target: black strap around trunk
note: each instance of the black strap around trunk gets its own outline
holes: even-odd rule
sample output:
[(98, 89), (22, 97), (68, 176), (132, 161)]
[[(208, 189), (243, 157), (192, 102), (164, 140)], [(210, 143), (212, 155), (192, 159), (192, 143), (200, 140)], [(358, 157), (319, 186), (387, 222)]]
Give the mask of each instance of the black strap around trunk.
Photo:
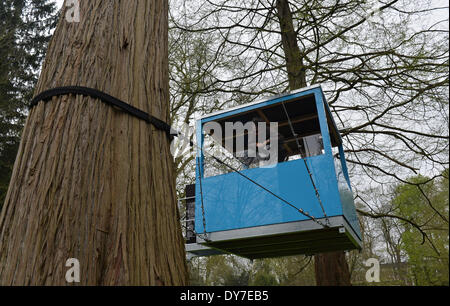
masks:
[(100, 100), (105, 103), (119, 108), (125, 112), (152, 125), (158, 129), (164, 131), (168, 136), (170, 138), (174, 136), (178, 136), (179, 133), (174, 130), (172, 130), (170, 125), (163, 121), (129, 104), (107, 94), (98, 90), (86, 87), (76, 86), (67, 86), (63, 87), (58, 87), (45, 91), (34, 97), (30, 104), (31, 109), (41, 101), (48, 102), (52, 97), (57, 96), (66, 95), (70, 94), (88, 96)]

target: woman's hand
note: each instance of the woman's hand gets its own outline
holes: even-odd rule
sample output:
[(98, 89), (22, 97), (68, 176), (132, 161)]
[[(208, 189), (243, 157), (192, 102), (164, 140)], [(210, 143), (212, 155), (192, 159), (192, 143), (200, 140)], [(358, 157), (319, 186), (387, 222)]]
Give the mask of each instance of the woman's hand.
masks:
[(270, 139), (268, 139), (262, 143), (256, 143), (256, 146), (259, 148), (266, 146), (269, 142), (270, 144)]

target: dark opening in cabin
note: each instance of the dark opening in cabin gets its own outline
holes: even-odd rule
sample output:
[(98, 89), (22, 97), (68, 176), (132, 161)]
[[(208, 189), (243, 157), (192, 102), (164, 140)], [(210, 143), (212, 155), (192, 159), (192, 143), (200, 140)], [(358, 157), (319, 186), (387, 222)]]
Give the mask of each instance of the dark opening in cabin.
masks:
[[(267, 165), (267, 159), (262, 158), (257, 154), (251, 154), (255, 137), (249, 123), (255, 122), (255, 118), (266, 124), (266, 139), (270, 139), (270, 123), (277, 123), (277, 127), (274, 133), (278, 133), (278, 155), (282, 155), (283, 159), (277, 159), (276, 162), (281, 162), (311, 157), (324, 154), (324, 148), (316, 103), (314, 95), (310, 95), (278, 103), (246, 112), (228, 116), (215, 121), (206, 123), (203, 127), (205, 135), (204, 146), (204, 176), (209, 177), (231, 172), (231, 170), (217, 162), (212, 156), (219, 157), (237, 170), (259, 167)], [(340, 143), (339, 135), (329, 113), (326, 113), (333, 148)], [(233, 126), (232, 136), (228, 133), (230, 126)], [(270, 150), (270, 140), (266, 148)], [(256, 142), (260, 143), (257, 133)]]

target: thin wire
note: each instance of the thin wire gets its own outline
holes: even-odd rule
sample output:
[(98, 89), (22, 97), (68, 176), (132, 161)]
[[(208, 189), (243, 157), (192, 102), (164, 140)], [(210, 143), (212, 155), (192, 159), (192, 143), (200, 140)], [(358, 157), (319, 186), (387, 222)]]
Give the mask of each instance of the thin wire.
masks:
[[(326, 219), (327, 225), (330, 225), (330, 222), (326, 213), (318, 191), (317, 187), (315, 183), (311, 172), (306, 160), (306, 154), (303, 158), (304, 163), (310, 178), (310, 180), (312, 184), (315, 191), (316, 196), (318, 200), (324, 216)], [(296, 134), (293, 125), (286, 107), (284, 101), (282, 103), (283, 108), (288, 120), (291, 131), (296, 141), (299, 152), (302, 154), (301, 149), (301, 147), (298, 138), (298, 134)], [(306, 149), (305, 152), (306, 153)]]
[(202, 170), (199, 166), (199, 159), (198, 157), (196, 158), (197, 162), (197, 167), (199, 174), (199, 182), (200, 192), (201, 202), (202, 218), (203, 226), (204, 234), (203, 232), (204, 237), (203, 237), (198, 236), (203, 239), (208, 242), (209, 242), (209, 239), (207, 237), (206, 225), (206, 221), (204, 205), (203, 197), (202, 184)]

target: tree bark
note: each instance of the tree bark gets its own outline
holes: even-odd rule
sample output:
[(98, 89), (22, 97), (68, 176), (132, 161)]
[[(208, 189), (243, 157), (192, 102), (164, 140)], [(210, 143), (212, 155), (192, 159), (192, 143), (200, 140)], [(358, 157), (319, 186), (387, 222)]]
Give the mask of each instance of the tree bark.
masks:
[(286, 64), (288, 75), (289, 86), (291, 90), (302, 88), (307, 86), (306, 77), (306, 70), (303, 61), (302, 53), (297, 42), (297, 36), (293, 24), (292, 14), (289, 5), (288, 0), (277, 0), (276, 5), (278, 18), (280, 25), (281, 35), (283, 50), (285, 54)]
[[(302, 53), (298, 45), (297, 38), (293, 23), (292, 14), (290, 9), (288, 0), (276, 0), (277, 14), (279, 19), (282, 43), (286, 61), (290, 90), (295, 90), (307, 86), (306, 74), (306, 70), (303, 62)], [(319, 286), (351, 286), (349, 270), (344, 251), (317, 254), (314, 261), (315, 263), (316, 283)]]
[(345, 252), (341, 251), (327, 253), (317, 254), (314, 258), (315, 264), (316, 284), (319, 286), (351, 286), (350, 275), (348, 266), (345, 255)]
[[(68, 95), (40, 104), (32, 109), (27, 120), (4, 207), (0, 216), (0, 285), (66, 285), (67, 261), (70, 257), (80, 260), (80, 285), (185, 285), (188, 278), (183, 240), (177, 211), (174, 170), (167, 137), (165, 133), (138, 119), (92, 98)], [(92, 0), (80, 2), (80, 23), (68, 23), (63, 12), (51, 42), (35, 94), (59, 86), (77, 85), (95, 88), (125, 101), (162, 120), (169, 121), (168, 63), (168, 1), (113, 1)]]

